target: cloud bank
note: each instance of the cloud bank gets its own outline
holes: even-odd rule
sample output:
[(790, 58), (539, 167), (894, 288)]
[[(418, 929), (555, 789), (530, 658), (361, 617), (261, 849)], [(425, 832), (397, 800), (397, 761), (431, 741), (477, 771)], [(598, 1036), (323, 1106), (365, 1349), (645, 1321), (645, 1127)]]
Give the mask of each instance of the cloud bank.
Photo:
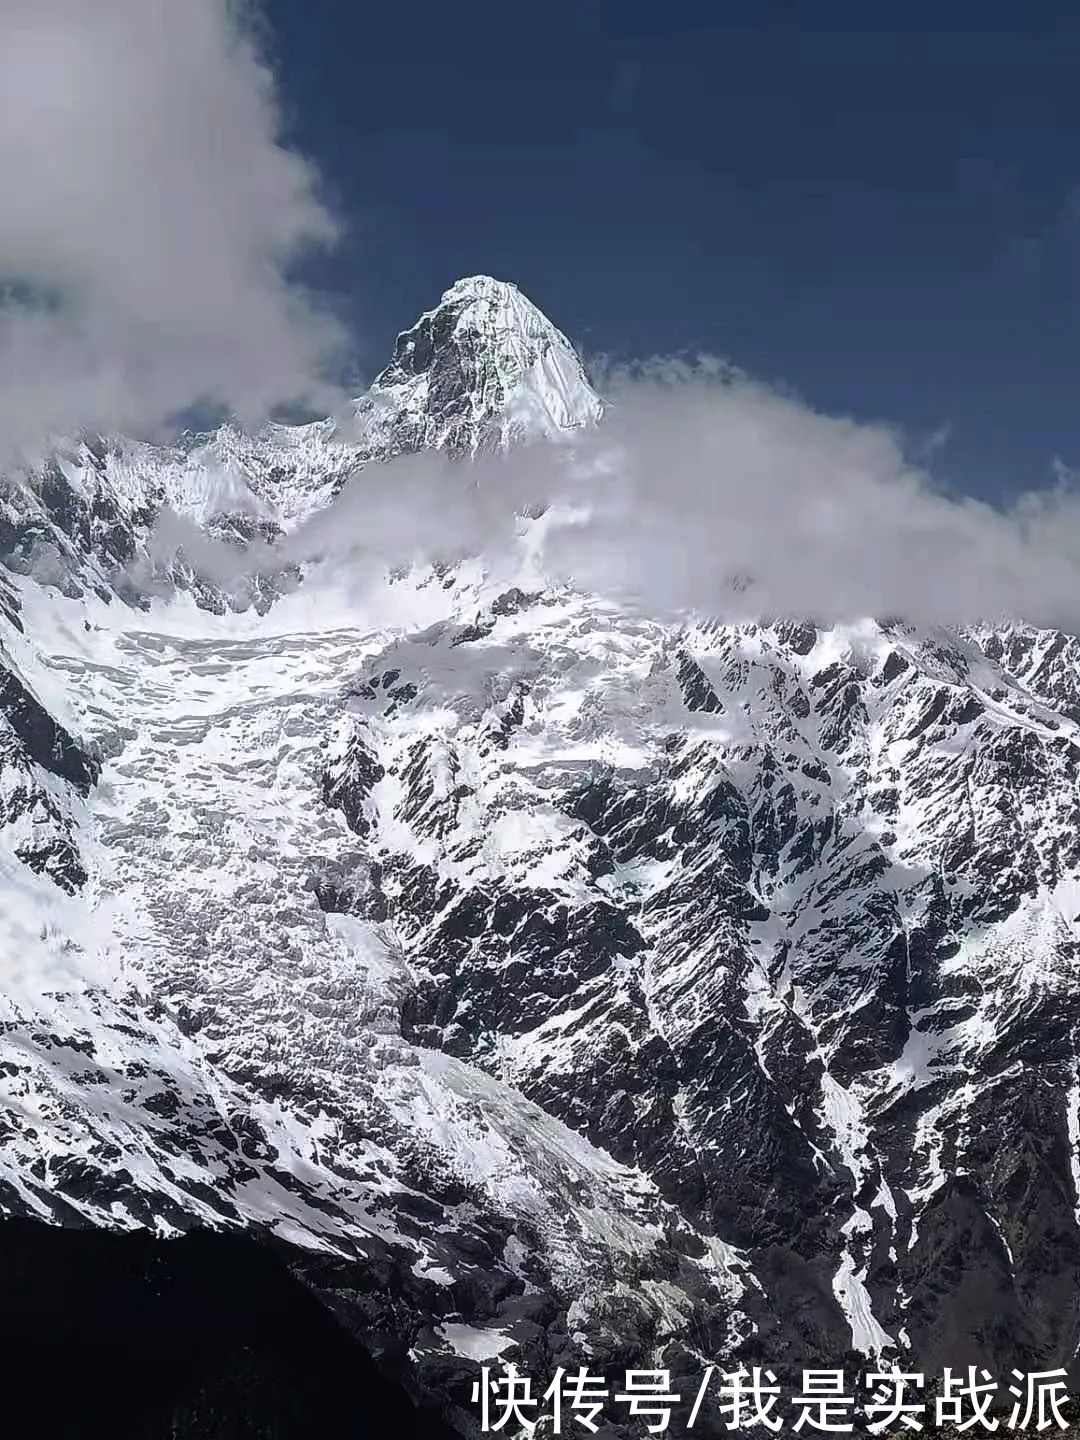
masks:
[(669, 365), (615, 377), (607, 432), (589, 444), (593, 465), (579, 466), (577, 492), (587, 512), (580, 523), (554, 534), (546, 555), (552, 567), (590, 588), (636, 595), (648, 609), (700, 609), (724, 616), (799, 615), (826, 621), (895, 616), (933, 624), (1016, 618), (1065, 629), (1080, 627), (1080, 501), (1067, 476), (1045, 491), (1021, 493), (1007, 510), (938, 489), (930, 472), (908, 461), (899, 431), (824, 415), (743, 375)]
[(289, 280), (289, 264), (311, 247), (333, 241), (337, 223), (320, 199), (313, 167), (280, 144), (280, 115), (272, 78), (237, 7), (220, 0), (5, 0), (0, 76), (0, 447), (34, 446), (48, 434), (82, 427), (151, 433), (175, 414), (200, 402), (219, 402), (250, 424), (277, 404), (300, 400), (328, 410), (340, 399), (326, 380), (343, 341), (338, 326)]
[(1053, 488), (1020, 496), (1008, 511), (939, 491), (926, 471), (908, 463), (897, 432), (827, 416), (715, 363), (691, 367), (667, 364), (607, 376), (609, 404), (603, 423), (557, 444), (537, 443), (463, 464), (429, 453), (358, 470), (332, 505), (277, 542), (240, 551), (206, 539), (174, 517), (165, 517), (155, 536), (155, 559), (162, 565), (178, 547), (218, 585), (299, 563), (366, 586), (381, 570), (479, 555), (501, 576), (522, 565), (534, 581), (572, 584), (670, 620), (702, 613), (729, 620), (797, 615), (827, 623), (869, 616), (943, 625), (1019, 619), (1056, 628), (1080, 630), (1080, 501), (1067, 475)]

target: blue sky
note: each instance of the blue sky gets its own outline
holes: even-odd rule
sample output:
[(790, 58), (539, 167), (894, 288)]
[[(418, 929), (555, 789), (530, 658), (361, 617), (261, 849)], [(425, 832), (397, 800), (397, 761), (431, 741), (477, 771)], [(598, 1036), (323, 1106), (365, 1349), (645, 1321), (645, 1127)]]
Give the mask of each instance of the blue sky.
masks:
[(1080, 326), (1077, 322), (1080, 10), (1063, 4), (801, 4), (563, 0), (527, 8), (488, 3), (357, 6), (334, 0), (268, 0), (266, 11), (292, 138), (316, 160), (351, 231), (339, 255), (318, 277), (341, 296), (367, 372), (384, 360), (393, 334), (461, 274), (480, 270), (517, 281), (585, 349), (627, 356), (700, 348), (717, 353), (829, 410), (902, 424), (916, 453), (928, 447), (941, 482), (991, 496), (1047, 481), (1054, 457), (1080, 464)]

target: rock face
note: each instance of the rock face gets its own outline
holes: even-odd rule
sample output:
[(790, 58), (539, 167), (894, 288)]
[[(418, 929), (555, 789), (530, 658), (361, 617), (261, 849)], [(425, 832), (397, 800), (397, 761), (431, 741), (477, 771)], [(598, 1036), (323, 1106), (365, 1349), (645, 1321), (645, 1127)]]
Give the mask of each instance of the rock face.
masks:
[[(1080, 648), (1072, 637), (1020, 627), (954, 632), (881, 624), (661, 625), (568, 587), (511, 585), (472, 566), (400, 573), (357, 609), (312, 620), (309, 574), (294, 594), (264, 593), (261, 617), (115, 596), (100, 522), (42, 499), (24, 477), (8, 483), (23, 514), (48, 515), (80, 584), (47, 585), (27, 561), (27, 529), (7, 541), (12, 580), (1, 584), (0, 880), (13, 900), (0, 940), (21, 948), (3, 1019), (0, 1201), (11, 1214), (163, 1234), (208, 1227), (271, 1235), (290, 1266), (401, 1383), (439, 1402), (464, 1434), (475, 1367), (498, 1356), (540, 1376), (558, 1365), (666, 1365), (689, 1386), (713, 1360), (770, 1364), (776, 1371), (890, 1360), (928, 1372), (976, 1362), (995, 1372), (1073, 1364), (1080, 1340), (1074, 1297), (1080, 1281)], [(255, 515), (271, 537), (331, 498), (354, 466), (434, 445), (459, 455), (596, 422), (602, 412), (567, 341), (512, 287), (481, 277), (458, 284), (406, 334), (352, 422), (247, 438), (228, 431), (186, 452), (141, 450), (120, 552), (138, 553), (161, 507), (228, 450), (231, 481), (188, 518), (205, 527)], [(126, 442), (115, 442), (94, 473), (115, 492)]]
[[(45, 875), (68, 894), (78, 890), (86, 878), (78, 847), (74, 812), (80, 798), (87, 796), (99, 773), (98, 763), (43, 706), (13, 666), (6, 662), (4, 647), (0, 644), (0, 838), (12, 858), (38, 874)], [(17, 636), (23, 629), (14, 595), (2, 615)]]

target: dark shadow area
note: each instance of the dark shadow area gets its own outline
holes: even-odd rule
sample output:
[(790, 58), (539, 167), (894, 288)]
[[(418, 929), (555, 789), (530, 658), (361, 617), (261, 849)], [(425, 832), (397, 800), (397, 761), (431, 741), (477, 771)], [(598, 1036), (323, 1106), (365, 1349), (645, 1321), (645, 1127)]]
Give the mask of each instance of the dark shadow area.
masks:
[(405, 1392), (382, 1375), (363, 1347), (289, 1271), (272, 1249), (253, 1238), (197, 1232), (175, 1240), (158, 1240), (144, 1232), (119, 1234), (55, 1228), (27, 1220), (0, 1221), (0, 1356), (5, 1434), (60, 1440), (304, 1440), (395, 1436), (399, 1440), (457, 1440), (456, 1434), (438, 1416), (416, 1408)]

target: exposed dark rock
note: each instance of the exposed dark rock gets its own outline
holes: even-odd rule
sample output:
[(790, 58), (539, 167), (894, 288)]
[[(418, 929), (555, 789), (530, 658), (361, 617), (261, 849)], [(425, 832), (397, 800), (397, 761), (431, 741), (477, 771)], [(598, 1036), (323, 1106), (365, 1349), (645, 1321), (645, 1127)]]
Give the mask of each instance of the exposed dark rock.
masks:
[(0, 1335), (11, 1382), (5, 1388), (5, 1417), (12, 1434), (42, 1433), (54, 1440), (272, 1440), (306, 1440), (315, 1435), (383, 1436), (390, 1432), (449, 1440), (459, 1433), (429, 1409), (420, 1409), (398, 1384), (379, 1370), (359, 1338), (343, 1328), (288, 1268), (303, 1257), (255, 1237), (196, 1232), (175, 1240), (157, 1240), (145, 1231), (117, 1234), (10, 1220), (0, 1223)]

